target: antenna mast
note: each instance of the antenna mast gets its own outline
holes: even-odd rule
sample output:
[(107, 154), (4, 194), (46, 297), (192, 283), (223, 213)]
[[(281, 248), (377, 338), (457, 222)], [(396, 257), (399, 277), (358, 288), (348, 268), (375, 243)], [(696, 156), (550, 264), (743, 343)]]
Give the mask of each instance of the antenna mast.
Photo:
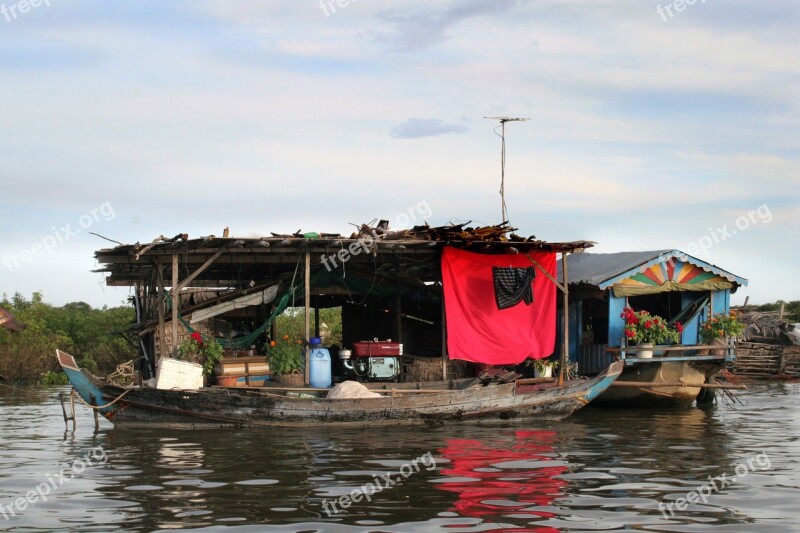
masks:
[(501, 222), (508, 222), (508, 216), (504, 193), (504, 181), (506, 152), (505, 135), (505, 123), (515, 121), (525, 121), (529, 120), (528, 118), (512, 117), (504, 117), (483, 117), (492, 120), (498, 120), (500, 123), (501, 134), (497, 134), (497, 128), (495, 128), (495, 132), (501, 139), (501, 182), (499, 191), (501, 198)]

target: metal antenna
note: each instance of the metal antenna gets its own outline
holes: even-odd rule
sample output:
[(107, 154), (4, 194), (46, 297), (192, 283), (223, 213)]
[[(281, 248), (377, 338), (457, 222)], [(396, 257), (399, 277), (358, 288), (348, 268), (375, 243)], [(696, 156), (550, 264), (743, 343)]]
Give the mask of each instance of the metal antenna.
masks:
[(504, 193), (505, 154), (506, 153), (505, 134), (505, 123), (515, 121), (526, 121), (530, 118), (508, 117), (502, 116), (504, 117), (482, 117), (491, 120), (498, 120), (500, 123), (501, 134), (497, 134), (497, 128), (495, 128), (495, 132), (501, 139), (501, 183), (499, 192), (501, 197), (501, 210), (502, 222), (508, 222), (508, 216)]

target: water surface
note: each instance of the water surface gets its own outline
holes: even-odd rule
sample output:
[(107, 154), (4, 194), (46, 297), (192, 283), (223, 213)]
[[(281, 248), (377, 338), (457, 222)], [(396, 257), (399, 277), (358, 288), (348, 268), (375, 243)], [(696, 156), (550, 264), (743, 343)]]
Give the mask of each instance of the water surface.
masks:
[[(566, 531), (800, 531), (800, 417), (797, 413), (800, 384), (759, 385), (738, 395), (743, 405), (719, 405), (710, 409), (620, 411), (588, 408), (563, 421), (489, 426), (465, 425), (411, 428), (215, 431), (119, 430), (104, 421), (96, 434), (90, 410), (78, 406), (77, 431), (66, 430), (57, 397), (60, 388), (0, 388), (0, 513), (0, 529), (18, 531), (149, 531), (168, 529), (236, 532), (255, 531), (488, 531), (504, 529), (543, 532)], [(678, 511), (675, 502), (697, 488), (704, 497)], [(29, 503), (37, 485), (43, 494), (48, 483), (51, 491)], [(369, 484), (369, 498), (351, 492)], [(354, 494), (344, 509), (339, 497)]]

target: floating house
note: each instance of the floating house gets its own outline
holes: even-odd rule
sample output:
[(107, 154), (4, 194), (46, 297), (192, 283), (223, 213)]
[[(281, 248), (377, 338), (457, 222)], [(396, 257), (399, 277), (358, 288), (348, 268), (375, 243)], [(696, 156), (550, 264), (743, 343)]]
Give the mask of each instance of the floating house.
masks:
[[(671, 324), (679, 322), (684, 326), (680, 345), (699, 346), (699, 328), (711, 314), (730, 312), (730, 294), (748, 283), (746, 279), (678, 250), (656, 250), (605, 254), (589, 253), (572, 254), (566, 259), (569, 282), (568, 320), (569, 324), (569, 357), (572, 362), (577, 362), (581, 373), (590, 375), (599, 371), (615, 359), (625, 357), (624, 320), (620, 315), (627, 306), (637, 311), (644, 310), (664, 318)], [(695, 350), (680, 356), (676, 353), (646, 361), (637, 359), (633, 352), (626, 358), (642, 382), (642, 365), (665, 374), (662, 363), (669, 362), (671, 379), (687, 381), (688, 366), (699, 367), (706, 380), (725, 365), (725, 357), (712, 361), (713, 356), (698, 355)], [(699, 389), (688, 387), (680, 393), (682, 403), (698, 394)], [(658, 397), (668, 397), (671, 389), (661, 387)], [(619, 386), (603, 396), (622, 391)], [(695, 372), (691, 382), (700, 379), (700, 375)], [(563, 265), (559, 261), (559, 273)]]
[(158, 359), (171, 354), (196, 331), (219, 340), (232, 357), (244, 354), (264, 358), (264, 345), (275, 336), (275, 318), (288, 307), (305, 307), (309, 320), (301, 338), (307, 340), (320, 335), (317, 308), (342, 307), (342, 346), (329, 346), (335, 367), (348, 356), (338, 352), (353, 347), (352, 359), (357, 359), (360, 342), (382, 339), (388, 353), (374, 353), (360, 369), (367, 377), (404, 380), (399, 365), (414, 366), (423, 361), (432, 362), (441, 369), (436, 379), (464, 377), (466, 362), (507, 365), (549, 356), (555, 350), (557, 289), (564, 286), (555, 280), (556, 257), (593, 246), (587, 241), (556, 243), (519, 236), (507, 224), (474, 228), (461, 224), (433, 227), (425, 225), (398, 231), (389, 230), (387, 220), (373, 226), (364, 225), (350, 236), (313, 232), (246, 238), (208, 236), (190, 239), (186, 233), (144, 244), (122, 245), (95, 253), (109, 285), (132, 287), (138, 320), (134, 336), (144, 355), (141, 371), (145, 378), (155, 375)]

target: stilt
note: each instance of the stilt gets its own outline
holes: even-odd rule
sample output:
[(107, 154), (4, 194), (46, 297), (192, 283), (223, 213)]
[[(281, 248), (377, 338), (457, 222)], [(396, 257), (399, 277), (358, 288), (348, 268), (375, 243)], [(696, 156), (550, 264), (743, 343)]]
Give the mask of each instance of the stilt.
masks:
[(70, 391), (70, 392), (70, 410), (71, 414), (69, 416), (67, 413), (63, 391), (59, 393), (58, 396), (61, 404), (63, 416), (65, 422), (65, 426), (68, 428), (70, 419), (73, 423), (73, 429), (74, 431), (76, 426), (74, 404), (74, 400), (73, 396), (74, 390)]

